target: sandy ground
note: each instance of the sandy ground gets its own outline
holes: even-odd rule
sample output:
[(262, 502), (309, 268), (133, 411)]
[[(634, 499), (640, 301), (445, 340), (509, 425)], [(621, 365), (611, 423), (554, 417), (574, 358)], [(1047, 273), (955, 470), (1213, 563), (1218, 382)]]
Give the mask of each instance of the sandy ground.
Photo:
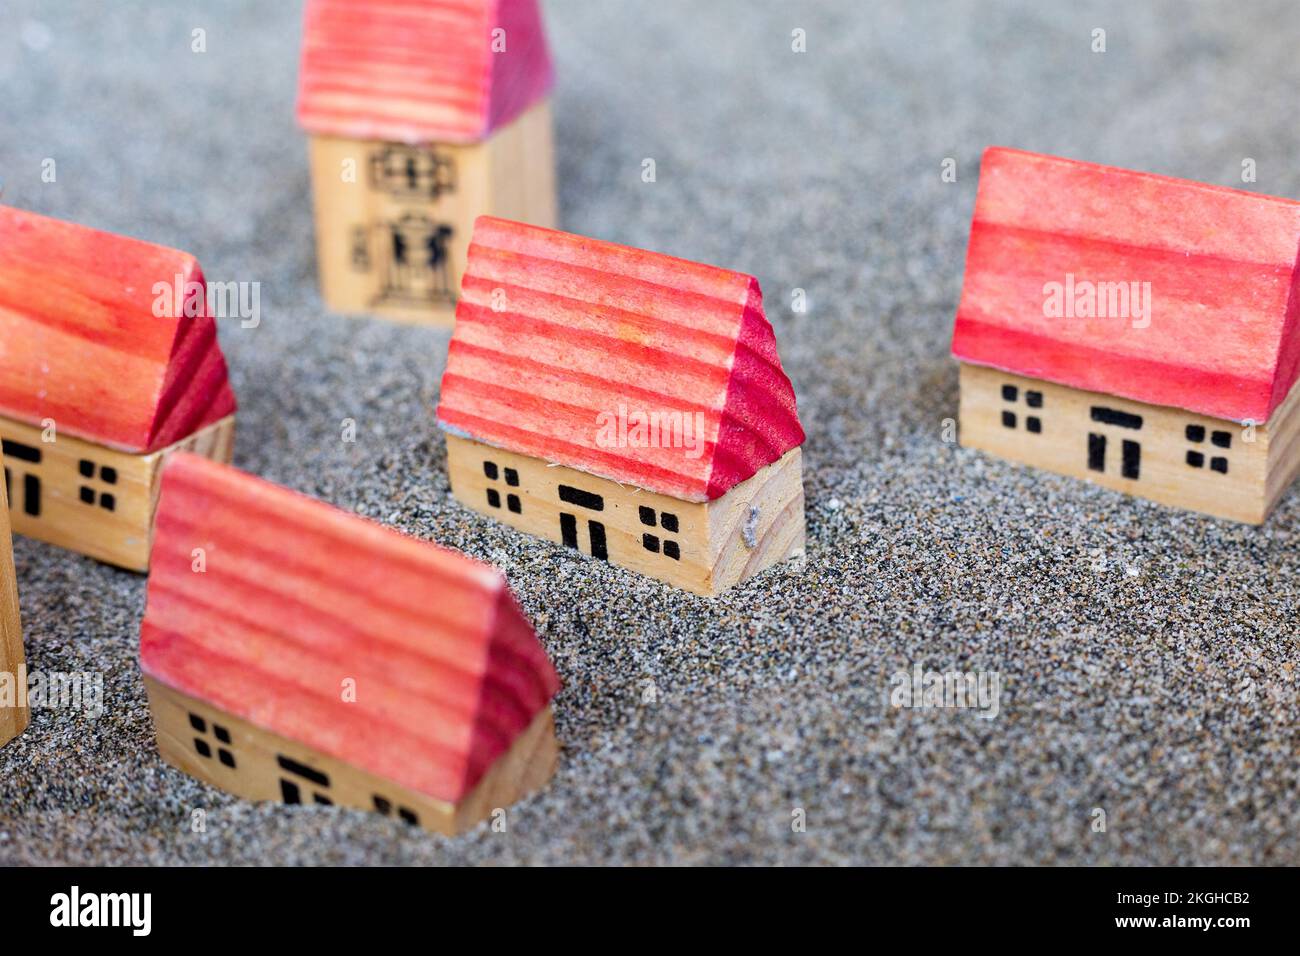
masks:
[[(958, 395), (948, 346), (981, 150), (994, 142), (1239, 186), (1242, 159), (1256, 159), (1259, 191), (1300, 197), (1295, 4), (1000, 4), (548, 3), (560, 81), (555, 99), (564, 226), (575, 231), (743, 270), (759, 276), (806, 429), (807, 563), (771, 572), (718, 600), (699, 599), (516, 533), (458, 507), (448, 494), (443, 443), (431, 420), (448, 334), (325, 315), (316, 288), (305, 140), (293, 123), (299, 4), (256, 0), (121, 2), (7, 0), (0, 15), (0, 160), (6, 202), (191, 250), (212, 279), (261, 282), (263, 322), (221, 329), (241, 403), (237, 465), (502, 566), (566, 682), (555, 706), (564, 758), (550, 788), (510, 810), (508, 830), (440, 839), (363, 812), (247, 804), (196, 782), (160, 762), (135, 658), (145, 579), (27, 540), (15, 545), (30, 667), (105, 674), (105, 714), (38, 710), (27, 733), (0, 752), (0, 862), (191, 863), (975, 863), (1300, 863), (1296, 579), (1300, 494), (1291, 493), (1263, 530), (1201, 518), (993, 460), (942, 441)], [(915, 665), (999, 673), (1000, 713), (891, 708), (890, 676)], [(340, 421), (356, 418), (358, 442), (340, 442)], [(1107, 53), (1091, 52), (1093, 28), (1107, 30)], [(206, 29), (207, 53), (190, 52), (193, 29)], [(191, 832), (193, 809), (207, 810), (207, 832)], [(641, 182), (642, 159), (656, 160), (657, 182)], [(793, 29), (806, 30), (807, 53), (791, 52)], [(56, 159), (57, 182), (41, 182), (43, 159)], [(957, 182), (940, 180), (945, 157), (957, 161)], [(808, 312), (791, 310), (794, 288), (807, 292)]]

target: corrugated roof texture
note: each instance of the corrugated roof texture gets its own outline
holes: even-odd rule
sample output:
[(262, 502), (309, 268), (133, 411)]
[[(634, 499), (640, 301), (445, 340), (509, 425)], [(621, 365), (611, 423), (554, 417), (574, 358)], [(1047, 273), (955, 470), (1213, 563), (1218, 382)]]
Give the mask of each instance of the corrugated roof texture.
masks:
[[(772, 328), (764, 315), (758, 281), (747, 275), (619, 245), (484, 216), (476, 222), (442, 386), (437, 418), (444, 428), (501, 447), (686, 500), (713, 500), (803, 441), (793, 389), (780, 364)], [(659, 424), (638, 434), (637, 418)]]
[[(177, 455), (165, 468), (139, 653), (145, 674), (272, 732), (435, 798), (456, 802), (470, 790), (558, 691), (558, 677), (498, 571), (478, 562), (200, 457)], [(345, 679), (355, 680), (356, 700), (345, 703), (341, 693)], [(202, 548), (206, 571), (194, 572), (195, 548)]]
[(7, 207), (0, 207), (0, 414), (36, 425), (51, 418), (60, 432), (135, 453), (161, 449), (234, 412), (236, 405), (213, 319), (207, 315), (204, 277), (194, 257), (182, 252)]
[(298, 120), (312, 133), (366, 141), (470, 143), (481, 140), (545, 96), (554, 84), (552, 67), (537, 0), (308, 0), (305, 11), (303, 49), (299, 81)]
[(1300, 365), (1300, 271), (1300, 203), (1183, 180), (995, 147), (984, 156), (952, 349), (957, 358), (1075, 387), (1232, 420), (1265, 422), (1295, 382)]

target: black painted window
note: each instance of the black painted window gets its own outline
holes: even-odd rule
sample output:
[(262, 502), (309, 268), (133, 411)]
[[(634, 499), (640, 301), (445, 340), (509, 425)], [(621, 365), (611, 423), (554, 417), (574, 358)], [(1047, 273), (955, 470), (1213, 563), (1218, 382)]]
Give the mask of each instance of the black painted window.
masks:
[[(660, 512), (656, 515), (655, 509), (647, 506), (639, 506), (639, 516), (642, 524), (654, 528), (657, 522), (665, 533), (676, 534), (679, 529), (678, 517), (675, 513)], [(680, 560), (680, 549), (678, 543), (670, 539), (662, 539), (655, 534), (644, 533), (642, 539), (643, 549), (653, 553), (661, 553), (675, 560)]]
[(1090, 433), (1088, 437), (1088, 469), (1104, 473), (1105, 468), (1106, 436), (1096, 433)]
[[(1043, 392), (1036, 390), (1026, 390), (1023, 394), (1025, 404), (1030, 408), (1043, 408)], [(1001, 422), (1004, 428), (1016, 430), (1020, 420), (1019, 416), (1015, 410), (1005, 409), (1001, 413)], [(1007, 402), (1014, 403), (1020, 399), (1021, 393), (1017, 386), (1010, 384), (1003, 384), (1001, 392), (1003, 400)], [(1024, 419), (1025, 430), (1030, 433), (1039, 435), (1042, 431), (1042, 419), (1037, 416), (1027, 415)]]
[[(387, 816), (391, 815), (395, 805), (387, 798), (377, 794), (372, 799), (375, 810), (382, 815)], [(400, 819), (411, 825), (419, 825), (419, 816), (412, 810), (403, 806), (397, 806), (397, 813)]]
[[(188, 714), (191, 729), (204, 736), (195, 736), (194, 741), (195, 752), (206, 759), (210, 759), (213, 755), (213, 746), (206, 736), (208, 732), (208, 723), (204, 718), (192, 712)], [(235, 769), (237, 765), (233, 752), (225, 746), (216, 746), (216, 753), (219, 760), (222, 764), (230, 768)], [(228, 729), (221, 725), (213, 723), (210, 730), (220, 744), (232, 744), (232, 738)]]
[(1121, 473), (1124, 478), (1135, 480), (1140, 477), (1140, 446), (1138, 442), (1129, 440), (1123, 440), (1121, 448)]
[(558, 492), (561, 501), (591, 510), (602, 511), (604, 507), (603, 497), (599, 495), (568, 485), (559, 485)]
[[(38, 475), (24, 472), (20, 465), (18, 470), (22, 478), (22, 512), (33, 517), (39, 517), (41, 513), (41, 481)], [(0, 443), (0, 451), (6, 459), (33, 464), (40, 464), (43, 456), (40, 448), (10, 439), (3, 439)], [(5, 484), (11, 508), (17, 508), (14, 493), (10, 467), (5, 467), (4, 472)]]
[[(97, 466), (91, 459), (79, 459), (78, 471), (81, 476), (89, 481), (95, 481), (97, 469), (99, 480), (105, 484), (116, 485), (119, 473), (111, 466)], [(104, 510), (115, 511), (116, 499), (114, 493), (99, 491), (89, 484), (82, 484), (79, 489), (79, 500), (86, 505), (98, 505)]]
[[(1187, 441), (1198, 444), (1203, 443), (1207, 435), (1206, 429), (1203, 425), (1188, 424), (1185, 429)], [(1214, 446), (1226, 449), (1232, 446), (1232, 433), (1225, 430), (1215, 430), (1210, 433), (1210, 441)], [(1206, 456), (1202, 451), (1192, 449), (1186, 452), (1186, 462), (1189, 467), (1204, 468)], [(1222, 474), (1227, 474), (1229, 464), (1226, 456), (1213, 456), (1209, 463), (1210, 470)]]
[(1093, 406), (1090, 411), (1091, 419), (1097, 422), (1135, 430), (1141, 429), (1143, 422), (1142, 416), (1116, 409), (1099, 406)]
[[(329, 790), (330, 780), (328, 774), (283, 755), (277, 755), (277, 765), (297, 780), (282, 777), (280, 781), (282, 794), (285, 803), (297, 804), (302, 802), (302, 790), (307, 782), (320, 790)], [(329, 799), (315, 789), (312, 794), (313, 802), (330, 806)]]
[[(522, 501), (519, 495), (509, 492), (506, 497), (506, 506), (509, 511), (516, 514), (522, 514)], [(484, 474), (490, 481), (496, 481), (501, 477), (502, 471), (494, 462), (484, 461)], [(521, 482), (516, 468), (505, 467), (503, 471), (506, 485), (510, 487), (518, 487)], [(486, 491), (487, 500), (490, 507), (499, 509), (503, 504), (500, 490), (490, 487)]]

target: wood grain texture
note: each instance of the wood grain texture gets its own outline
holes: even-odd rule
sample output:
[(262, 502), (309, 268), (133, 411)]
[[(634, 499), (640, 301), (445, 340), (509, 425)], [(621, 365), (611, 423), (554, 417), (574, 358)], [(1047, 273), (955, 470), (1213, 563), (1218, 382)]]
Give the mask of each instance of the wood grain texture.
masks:
[[(1264, 423), (1287, 395), (1300, 372), (1300, 203), (1221, 187), (995, 147), (984, 154), (953, 343), (955, 358), (1102, 394), (1112, 394), (1148, 404), (1184, 408), (1211, 418)], [(1118, 284), (1098, 315), (1087, 315), (1086, 295), (1104, 283), (1149, 285), (1149, 315), (1125, 314)], [(1047, 307), (1048, 283), (1068, 284), (1085, 306), (1063, 315)]]
[(1265, 514), (1270, 513), (1286, 493), (1291, 489), (1300, 470), (1300, 380), (1263, 428), (1256, 431), (1261, 432), (1267, 451), (1267, 477), (1265, 493)]
[[(1288, 467), (1294, 476), (1296, 416), (1290, 416), (1285, 442), (1292, 446), (1280, 465), (1269, 449), (1273, 443), (1272, 422), (1247, 431), (1241, 424), (1164, 407), (1072, 389), (978, 366), (961, 365), (960, 439), (963, 445), (1169, 505), (1256, 525), (1266, 518), (1281, 490), (1269, 487), (1271, 473), (1277, 472), (1279, 485)], [(1142, 419), (1139, 429), (1096, 420), (1094, 408), (1109, 409)], [(1138, 444), (1137, 478), (1124, 476), (1124, 442)], [(1026, 396), (1031, 390), (1042, 395), (1040, 407), (1030, 407)], [(1002, 397), (1004, 385), (1016, 389), (1014, 401)], [(1041, 431), (1034, 433), (1027, 426), (1029, 417), (1039, 420)], [(1198, 441), (1188, 438), (1188, 426), (1204, 433)], [(1189, 464), (1188, 454), (1201, 456), (1199, 468)], [(1099, 457), (1100, 471), (1090, 467), (1091, 454)], [(1014, 428), (1004, 424), (1003, 414), (1014, 416)], [(1215, 459), (1222, 459), (1226, 473), (1214, 469)], [(1216, 432), (1228, 446), (1215, 444)]]
[[(758, 281), (749, 275), (583, 237), (483, 216), (477, 221), (440, 394), (438, 421), (449, 432), (683, 500), (704, 502), (718, 497), (803, 442), (793, 390), (781, 367), (772, 326), (765, 318)], [(636, 439), (637, 420), (648, 422), (657, 438)]]
[[(550, 104), (544, 99), (484, 142), (468, 145), (435, 144), (410, 147), (381, 142), (313, 136), (310, 145), (318, 256), (323, 297), (331, 310), (353, 315), (368, 314), (406, 323), (451, 326), (475, 219), (486, 212), (550, 227), (557, 220)], [(406, 174), (414, 163), (414, 180)], [(430, 265), (431, 247), (437, 264)]]
[[(3, 485), (0, 483), (0, 680), (10, 680), (16, 693), (19, 678), (25, 678), (24, 655), (15, 572), (12, 554), (7, 502)], [(0, 747), (23, 731), (28, 722), (29, 713), (27, 708), (17, 706), (0, 705)]]
[[(328, 804), (369, 810), (437, 832), (451, 834), (460, 833), (546, 784), (553, 773), (559, 753), (550, 706), (540, 711), (464, 797), (455, 803), (439, 800), (320, 753), (299, 742), (261, 728), (146, 676), (144, 682), (149, 697), (160, 755), (173, 766), (209, 784), (246, 799), (319, 805)], [(306, 776), (297, 767), (309, 768)]]
[(448, 465), (453, 494), (466, 506), (524, 531), (600, 558), (701, 595), (713, 596), (778, 562), (801, 553), (805, 542), (800, 450), (796, 448), (714, 502), (690, 502), (616, 482), (453, 435), (447, 435)]
[(297, 110), (301, 126), (316, 134), (359, 140), (381, 140), (416, 144), (438, 142), (466, 144), (482, 140), (548, 95), (553, 84), (553, 72), (537, 0), (386, 0), (381, 4), (351, 0), (307, 0)]
[(140, 646), (141, 670), (170, 687), (318, 753), (449, 804), (460, 803), (552, 699), (560, 684), (544, 650), (495, 568), (235, 470), (188, 455), (177, 455), (165, 468)]
[(780, 562), (803, 555), (805, 546), (805, 525), (801, 449), (794, 448), (721, 497), (708, 503), (707, 510), (713, 568), (709, 593), (717, 594)]
[(52, 420), (60, 433), (132, 453), (149, 453), (166, 447), (235, 412), (236, 403), (212, 318), (207, 315), (204, 277), (192, 255), (0, 205), (0, 373), (0, 415), (37, 426)]
[(161, 467), (171, 454), (184, 450), (227, 463), (233, 454), (235, 419), (233, 415), (206, 427), (170, 447), (144, 455), (121, 452), (63, 434), (46, 443), (42, 430), (0, 417), (0, 438), (5, 441), (4, 466), (12, 499), (10, 512), (14, 531), (126, 569), (143, 572), (148, 569), (154, 515), (158, 497)]

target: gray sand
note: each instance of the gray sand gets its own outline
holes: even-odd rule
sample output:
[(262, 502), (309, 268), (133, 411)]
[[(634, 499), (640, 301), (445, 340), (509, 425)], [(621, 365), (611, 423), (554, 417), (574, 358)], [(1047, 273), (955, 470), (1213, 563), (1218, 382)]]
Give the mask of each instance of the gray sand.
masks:
[[(187, 863), (935, 863), (1299, 863), (1296, 606), (1300, 495), (1292, 492), (1263, 530), (1202, 518), (1000, 462), (942, 442), (943, 420), (956, 414), (956, 370), (947, 350), (982, 147), (994, 142), (1239, 186), (1242, 158), (1257, 160), (1260, 192), (1300, 197), (1300, 128), (1295, 121), (1300, 13), (1292, 3), (1184, 4), (871, 4), (549, 3), (560, 81), (556, 98), (563, 223), (569, 229), (757, 274), (804, 420), (809, 558), (707, 601), (522, 536), (462, 509), (448, 496), (444, 446), (431, 421), (448, 334), (324, 315), (316, 288), (305, 140), (293, 123), (299, 5), (261, 0), (130, 2), (6, 0), (0, 21), (0, 170), (9, 203), (192, 250), (212, 279), (262, 282), (262, 326), (221, 328), (241, 404), (237, 465), (503, 567), (566, 682), (555, 706), (564, 757), (550, 788), (510, 810), (508, 831), (440, 839), (362, 812), (246, 804), (169, 769), (157, 756), (135, 656), (145, 579), (28, 540), (15, 543), (29, 666), (47, 671), (102, 670), (108, 693), (103, 717), (43, 709), (22, 738), (0, 751), (0, 862)], [(1000, 673), (1000, 714), (888, 707), (889, 676), (916, 664)], [(1106, 28), (1108, 53), (1090, 52), (1092, 28)], [(340, 421), (357, 419), (357, 444), (340, 442)], [(190, 53), (192, 29), (205, 28), (208, 53)], [(810, 311), (791, 312), (793, 288), (807, 289)], [(940, 182), (943, 158), (957, 159), (958, 182)], [(806, 29), (808, 53), (790, 52), (793, 28)], [(207, 833), (190, 832), (192, 809), (207, 810)], [(57, 160), (57, 183), (40, 181), (43, 158)], [(645, 157), (657, 160), (657, 183), (640, 181)], [(1106, 811), (1107, 831), (1093, 831), (1094, 807)]]

